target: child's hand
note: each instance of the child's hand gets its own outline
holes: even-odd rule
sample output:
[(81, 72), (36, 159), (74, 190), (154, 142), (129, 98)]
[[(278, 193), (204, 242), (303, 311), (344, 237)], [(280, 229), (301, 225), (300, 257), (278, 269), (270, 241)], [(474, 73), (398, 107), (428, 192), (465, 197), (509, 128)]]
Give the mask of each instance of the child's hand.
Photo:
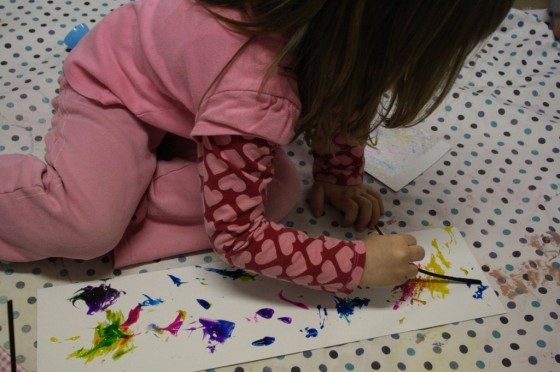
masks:
[(425, 255), (424, 249), (416, 243), (416, 239), (412, 236), (407, 234), (397, 235), (381, 235), (371, 234), (363, 240), (366, 246), (366, 260), (363, 275), (359, 285), (365, 286), (376, 287), (395, 286), (403, 283), (417, 275), (418, 269), (412, 262), (417, 261), (421, 261)]
[(384, 212), (383, 204), (380, 195), (372, 189), (364, 185), (350, 186), (342, 186), (318, 181), (315, 182), (309, 193), (309, 202), (311, 211), (316, 218), (324, 214), (325, 202), (329, 203), (344, 214), (342, 226), (349, 226), (355, 223), (357, 231), (362, 231), (367, 227), (373, 229), (380, 217)]

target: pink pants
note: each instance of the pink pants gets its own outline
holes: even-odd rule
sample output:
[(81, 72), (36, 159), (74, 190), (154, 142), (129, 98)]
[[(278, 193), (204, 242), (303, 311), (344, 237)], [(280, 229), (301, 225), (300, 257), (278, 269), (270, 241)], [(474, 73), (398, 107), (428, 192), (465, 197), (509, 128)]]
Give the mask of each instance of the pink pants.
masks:
[[(164, 130), (145, 124), (123, 106), (103, 106), (78, 94), (61, 78), (61, 93), (53, 102), (55, 113), (52, 122), (52, 129), (46, 138), (46, 164), (35, 157), (27, 155), (12, 155), (0, 156), (0, 259), (11, 261), (31, 261), (51, 257), (90, 259), (104, 254), (114, 249), (115, 266), (119, 267), (184, 253), (210, 248), (209, 238), (204, 231), (200, 185), (196, 162), (178, 158), (167, 161), (157, 161), (155, 153), (165, 134)], [(283, 150), (279, 149), (274, 160), (275, 180), (269, 185), (266, 209), (268, 218), (277, 221), (284, 217), (293, 206), (299, 193), (299, 183), (296, 170)], [(193, 141), (185, 139), (185, 145), (196, 146)]]

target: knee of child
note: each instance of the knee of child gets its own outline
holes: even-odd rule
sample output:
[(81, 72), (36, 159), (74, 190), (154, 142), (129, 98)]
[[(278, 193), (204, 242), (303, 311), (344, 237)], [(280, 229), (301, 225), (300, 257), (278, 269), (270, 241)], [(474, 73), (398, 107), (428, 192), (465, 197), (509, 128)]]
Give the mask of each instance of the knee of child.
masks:
[(72, 233), (68, 235), (59, 254), (64, 257), (87, 260), (99, 257), (109, 252), (119, 243), (123, 236), (127, 225), (112, 223), (109, 219), (105, 220), (92, 218), (87, 224), (81, 224), (72, 228)]

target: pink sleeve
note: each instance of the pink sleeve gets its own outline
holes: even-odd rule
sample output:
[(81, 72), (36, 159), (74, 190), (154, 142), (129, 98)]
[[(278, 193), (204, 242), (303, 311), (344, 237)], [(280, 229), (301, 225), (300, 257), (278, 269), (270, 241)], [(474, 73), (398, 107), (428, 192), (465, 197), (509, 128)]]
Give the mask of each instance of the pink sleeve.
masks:
[(313, 150), (314, 163), (313, 168), (313, 175), (315, 180), (328, 183), (346, 186), (350, 186), (361, 185), (363, 181), (364, 167), (364, 151), (365, 145), (349, 145), (343, 142), (339, 135), (332, 141), (336, 147), (336, 151), (332, 154), (320, 154)]
[(224, 260), (233, 265), (249, 271), (329, 292), (348, 294), (358, 286), (362, 275), (365, 261), (365, 244), (361, 241), (344, 241), (323, 236), (312, 238), (302, 232), (267, 220), (263, 215), (267, 186), (274, 176), (272, 162), (276, 145), (262, 139), (238, 136), (217, 136), (215, 137), (201, 137), (199, 145), (200, 166), (199, 171), (202, 181), (202, 190), (204, 202), (204, 214), (206, 230), (217, 254)]

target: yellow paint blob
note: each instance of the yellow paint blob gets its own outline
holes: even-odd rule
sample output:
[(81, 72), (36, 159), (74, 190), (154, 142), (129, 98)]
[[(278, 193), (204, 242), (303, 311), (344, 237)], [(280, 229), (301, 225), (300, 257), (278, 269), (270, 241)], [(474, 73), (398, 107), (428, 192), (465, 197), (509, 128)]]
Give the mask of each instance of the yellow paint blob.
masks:
[(460, 270), (464, 272), (466, 274), (464, 275), (468, 275), (469, 274), (469, 270), (465, 268), (461, 267), (460, 266)]
[[(449, 294), (448, 282), (443, 280), (426, 280), (426, 286), (429, 290), (432, 297), (435, 299), (437, 294), (439, 298), (445, 298), (446, 295)], [(426, 266), (426, 269), (430, 271), (434, 272), (438, 274), (444, 275), (445, 273), (444, 269), (436, 262), (436, 256), (432, 253), (430, 261)]]
[[(451, 262), (446, 259), (439, 248), (439, 243), (438, 245), (437, 239), (434, 238), (432, 241), (431, 245), (435, 248), (437, 252), (437, 256), (441, 262), (445, 267), (449, 269), (451, 266)], [(439, 273), (442, 274), (444, 274), (444, 272)]]
[(53, 337), (50, 338), (50, 341), (54, 343), (58, 343), (59, 341), (59, 339), (53, 336)]

